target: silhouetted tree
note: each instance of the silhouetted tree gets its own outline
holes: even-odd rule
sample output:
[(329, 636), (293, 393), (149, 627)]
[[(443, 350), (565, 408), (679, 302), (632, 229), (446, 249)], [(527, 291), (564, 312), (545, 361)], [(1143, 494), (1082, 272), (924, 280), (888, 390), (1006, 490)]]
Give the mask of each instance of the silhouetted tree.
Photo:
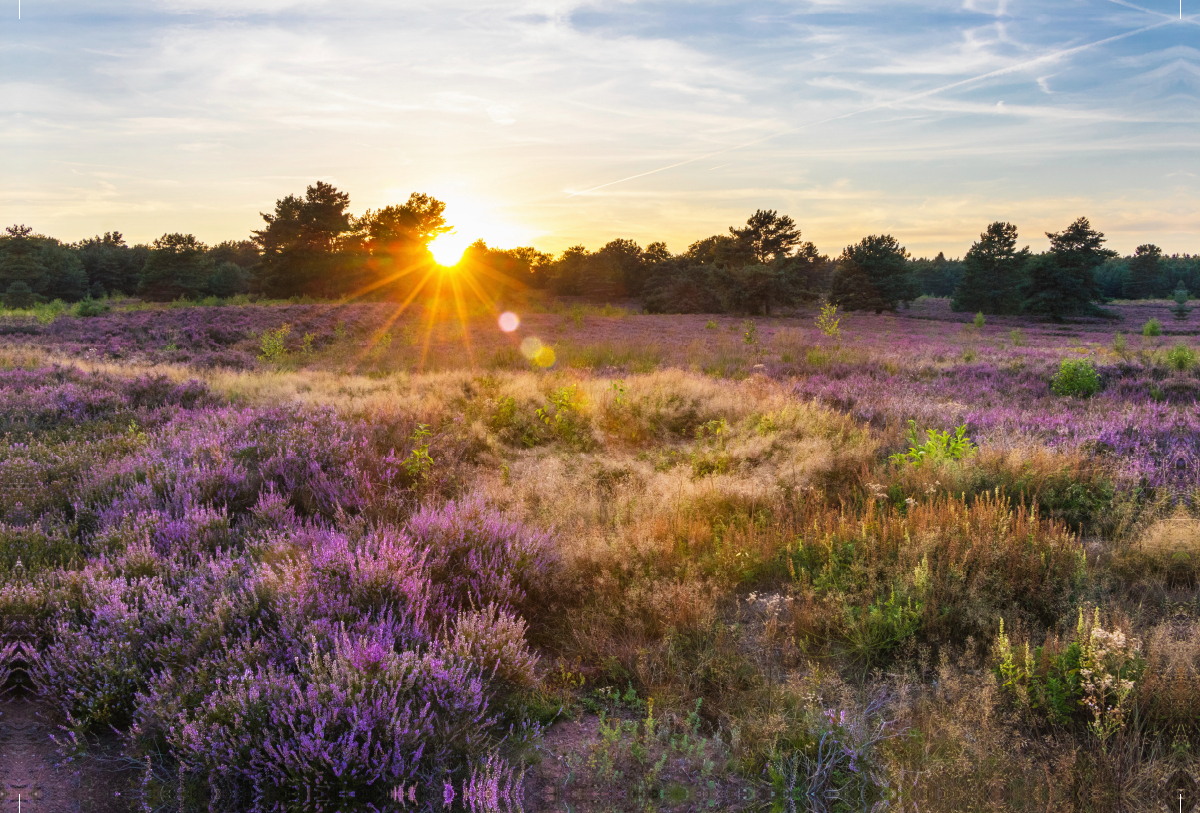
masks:
[(551, 265), (549, 271), (549, 287), (555, 293), (561, 295), (581, 295), (584, 291), (585, 275), (589, 264), (590, 252), (582, 245), (568, 247)]
[(981, 312), (991, 314), (1017, 313), (1021, 306), (1021, 287), (1024, 282), (1025, 269), (1030, 253), (1027, 248), (1020, 251), (1016, 249), (1018, 231), (1014, 224), (994, 221), (973, 245), (963, 259), (963, 276), (954, 292), (952, 307), (955, 311)]
[(899, 304), (908, 302), (916, 297), (916, 285), (910, 274), (906, 260), (908, 253), (891, 235), (868, 236), (858, 243), (846, 247), (838, 260), (838, 266), (831, 283), (830, 301), (846, 310), (873, 310), (878, 314), (885, 310), (895, 310)]
[(300, 295), (331, 296), (346, 292), (354, 282), (343, 266), (352, 259), (356, 245), (348, 245), (344, 237), (352, 231), (352, 217), (348, 212), (349, 196), (324, 181), (308, 187), (303, 198), (294, 195), (278, 200), (273, 214), (262, 214), (267, 228), (253, 232), (253, 239), (263, 252), (257, 283), (266, 296), (283, 298)]

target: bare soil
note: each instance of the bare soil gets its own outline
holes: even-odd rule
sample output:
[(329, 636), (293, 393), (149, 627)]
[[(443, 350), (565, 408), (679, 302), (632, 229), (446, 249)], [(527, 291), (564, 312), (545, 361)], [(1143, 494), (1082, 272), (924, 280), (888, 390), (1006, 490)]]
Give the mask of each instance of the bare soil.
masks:
[(128, 793), (135, 778), (135, 772), (121, 766), (109, 757), (105, 744), (101, 743), (94, 752), (74, 763), (59, 766), (63, 761), (50, 735), (57, 730), (45, 706), (28, 698), (16, 697), (0, 702), (0, 811), (7, 813), (20, 809), (21, 813), (128, 813), (131, 809)]

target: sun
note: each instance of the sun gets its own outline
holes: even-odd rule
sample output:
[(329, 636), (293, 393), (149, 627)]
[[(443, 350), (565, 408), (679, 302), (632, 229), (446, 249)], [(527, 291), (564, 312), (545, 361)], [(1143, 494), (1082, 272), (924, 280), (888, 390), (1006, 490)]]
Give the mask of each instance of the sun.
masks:
[(429, 249), (438, 264), (445, 267), (453, 267), (459, 263), (469, 243), (467, 239), (458, 235), (456, 231), (437, 236), (430, 244)]

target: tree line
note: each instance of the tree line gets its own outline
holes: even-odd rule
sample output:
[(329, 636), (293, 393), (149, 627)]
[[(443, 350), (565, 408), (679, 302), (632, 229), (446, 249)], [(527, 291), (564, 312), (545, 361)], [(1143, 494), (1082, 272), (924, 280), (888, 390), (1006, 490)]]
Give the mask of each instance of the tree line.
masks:
[[(1017, 226), (1002, 222), (991, 223), (962, 259), (915, 258), (891, 235), (869, 235), (831, 258), (804, 239), (794, 219), (773, 210), (758, 210), (742, 225), (697, 241), (676, 255), (661, 241), (642, 247), (630, 239), (614, 239), (594, 252), (579, 244), (555, 256), (530, 247), (496, 249), (479, 240), (467, 249), (461, 264), (482, 285), (498, 290), (510, 286), (546, 289), (556, 294), (603, 300), (638, 300), (648, 313), (763, 313), (808, 305), (823, 297), (846, 310), (891, 311), (922, 295), (950, 297), (955, 310), (993, 314), (1025, 313), (1054, 319), (1092, 313), (1107, 299), (1165, 297), (1177, 289), (1200, 290), (1200, 257), (1166, 257), (1156, 245), (1143, 245), (1125, 259), (1104, 246), (1105, 238), (1083, 217), (1049, 237), (1050, 249), (1038, 255), (1018, 246)], [(0, 236), (0, 293), (8, 307), (26, 307), (46, 299), (74, 300), (120, 294), (161, 301), (254, 293), (271, 298), (295, 297), (393, 299), (414, 297), (437, 269), (428, 248), (433, 239), (452, 230), (445, 217), (445, 204), (427, 194), (413, 193), (406, 202), (353, 216), (348, 194), (320, 181), (301, 194), (282, 198), (248, 239), (207, 246), (188, 233), (165, 234), (151, 244), (129, 246), (117, 231), (69, 245), (16, 225)]]

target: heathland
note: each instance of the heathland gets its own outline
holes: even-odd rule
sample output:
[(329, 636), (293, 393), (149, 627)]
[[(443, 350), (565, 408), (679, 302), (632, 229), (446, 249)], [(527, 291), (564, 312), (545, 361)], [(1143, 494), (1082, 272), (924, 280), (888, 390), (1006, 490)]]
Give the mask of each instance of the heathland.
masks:
[(1112, 303), (1106, 316), (1057, 323), (953, 313), (948, 299), (924, 298), (893, 315), (800, 309), (783, 318), (645, 314), (527, 294), (508, 298), (506, 318), (483, 306), (219, 302), (210, 306), (110, 300), (90, 309), (32, 311), (0, 316), (0, 674), (7, 750), (6, 794), (34, 796), (42, 809), (181, 810), (1155, 810), (1196, 805), (1200, 731), (1200, 521), (1193, 515), (1200, 471), (1196, 318), (1163, 302)]

